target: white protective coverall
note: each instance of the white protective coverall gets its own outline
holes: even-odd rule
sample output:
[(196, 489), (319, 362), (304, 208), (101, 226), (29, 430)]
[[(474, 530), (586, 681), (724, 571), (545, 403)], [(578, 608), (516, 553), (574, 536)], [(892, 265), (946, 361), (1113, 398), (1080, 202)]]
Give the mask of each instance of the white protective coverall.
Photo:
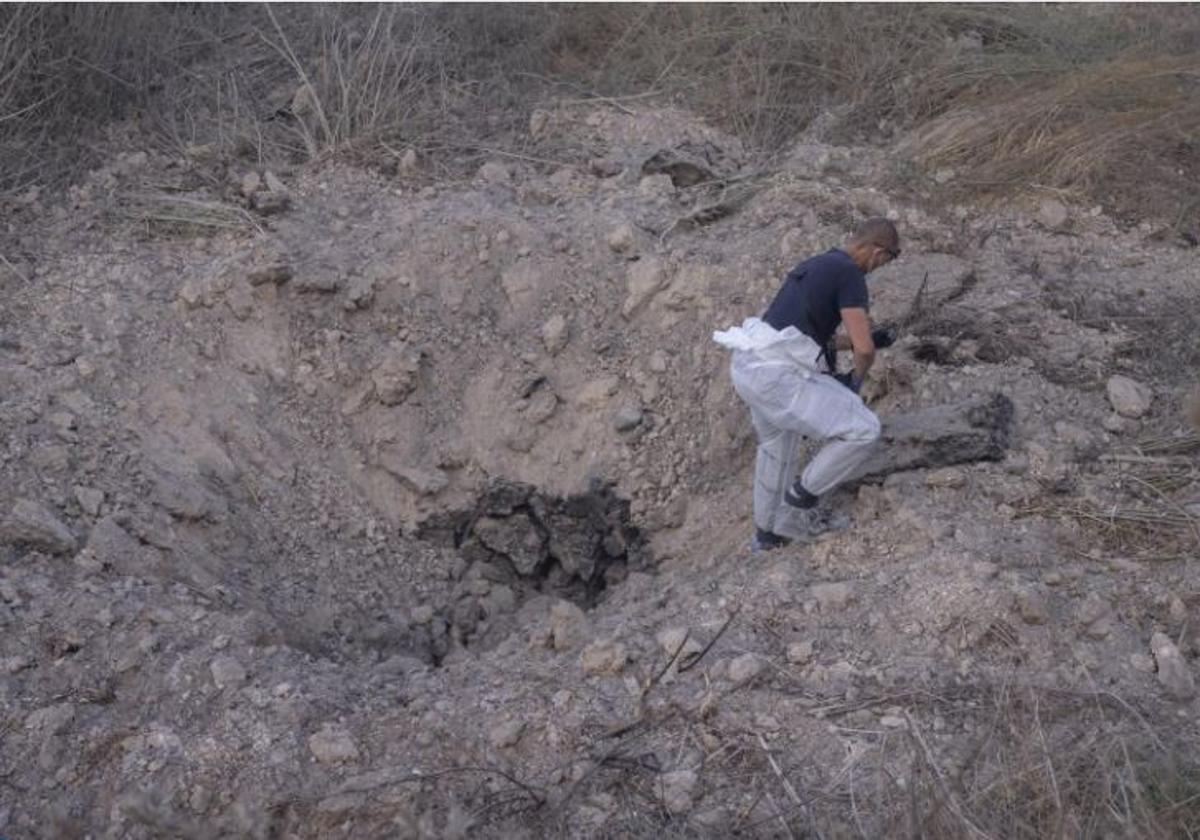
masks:
[(801, 538), (807, 535), (805, 513), (783, 501), (785, 492), (794, 480), (801, 435), (830, 440), (809, 463), (801, 477), (804, 488), (814, 495), (821, 495), (848, 478), (867, 457), (881, 434), (880, 422), (858, 395), (817, 368), (821, 349), (813, 339), (791, 326), (779, 331), (754, 316), (739, 326), (712, 334), (717, 343), (732, 350), (731, 375), (735, 390), (748, 406), (758, 439), (753, 500), (755, 526), (784, 537)]

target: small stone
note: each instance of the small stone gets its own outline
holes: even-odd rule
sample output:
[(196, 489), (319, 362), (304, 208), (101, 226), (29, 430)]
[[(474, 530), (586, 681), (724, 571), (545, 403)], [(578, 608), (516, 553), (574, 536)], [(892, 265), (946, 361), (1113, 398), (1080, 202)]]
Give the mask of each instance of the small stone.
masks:
[(845, 608), (853, 599), (854, 595), (852, 587), (848, 583), (836, 582), (829, 583), (818, 583), (810, 587), (809, 593), (817, 602), (819, 608), (823, 611), (837, 610)]
[(1107, 600), (1093, 592), (1088, 594), (1078, 608), (1076, 616), (1081, 625), (1089, 625), (1107, 616), (1111, 612), (1111, 607)]
[(193, 162), (205, 162), (216, 158), (216, 148), (212, 143), (206, 144), (189, 144), (184, 147), (184, 156), (189, 160)]
[(621, 432), (631, 431), (642, 423), (643, 417), (643, 412), (641, 408), (636, 406), (625, 406), (617, 412), (613, 420), (613, 424), (616, 431)]
[(558, 651), (568, 650), (578, 644), (587, 632), (587, 619), (582, 609), (573, 603), (565, 600), (560, 600), (551, 607), (550, 618), (551, 639), (553, 648)]
[(1171, 595), (1168, 605), (1168, 619), (1175, 626), (1181, 625), (1188, 619), (1188, 611), (1186, 605), (1178, 595)]
[(373, 300), (375, 292), (374, 277), (358, 276), (352, 278), (347, 288), (344, 308), (349, 311), (369, 308)]
[(950, 168), (940, 168), (934, 172), (933, 180), (939, 185), (944, 185), (953, 180), (956, 174), (954, 169)]
[(399, 172), (404, 175), (411, 176), (417, 172), (419, 161), (416, 150), (410, 147), (401, 156), (399, 162)]
[(614, 376), (605, 376), (586, 383), (579, 391), (575, 399), (578, 406), (585, 409), (598, 408), (607, 403), (610, 397), (616, 393), (619, 388), (619, 379)]
[(255, 286), (267, 284), (281, 285), (291, 279), (294, 272), (289, 264), (281, 262), (275, 262), (258, 266), (250, 270), (247, 278), (250, 285)]
[(631, 225), (627, 223), (622, 223), (610, 232), (607, 242), (612, 251), (618, 254), (627, 255), (633, 252), (636, 242), (635, 233)]
[(546, 321), (542, 328), (542, 339), (547, 352), (552, 356), (556, 355), (565, 348), (569, 340), (569, 325), (564, 315), (560, 314), (555, 314)]
[(1041, 201), (1037, 213), (1037, 220), (1046, 227), (1052, 229), (1060, 229), (1069, 221), (1069, 212), (1065, 205), (1056, 199), (1049, 198)]
[(661, 775), (659, 780), (664, 806), (671, 814), (683, 814), (689, 812), (693, 806), (693, 794), (698, 782), (698, 777), (695, 771), (689, 770), (678, 770)]
[(205, 296), (201, 287), (194, 279), (189, 279), (180, 286), (177, 293), (178, 298), (186, 306), (193, 309), (204, 303)]
[(530, 136), (534, 139), (540, 138), (544, 133), (550, 122), (550, 114), (542, 110), (535, 110), (530, 114), (529, 127)]
[(589, 161), (589, 168), (592, 174), (598, 178), (611, 178), (621, 174), (624, 168), (621, 163), (610, 158), (594, 158)]
[(434, 616), (434, 611), (432, 607), (428, 605), (419, 605), (412, 610), (411, 615), (411, 620), (414, 625), (420, 625), (429, 624), (432, 620)]
[(481, 166), (478, 172), (478, 177), (486, 183), (497, 185), (507, 185), (511, 184), (511, 174), (507, 166), (497, 161), (489, 161)]
[(262, 177), (256, 172), (252, 171), (245, 174), (242, 178), (240, 184), (240, 191), (243, 196), (248, 198), (255, 194), (262, 186)]
[(1022, 619), (1026, 624), (1035, 625), (1045, 624), (1049, 618), (1047, 606), (1044, 598), (1040, 593), (1029, 591), (1022, 591), (1017, 594), (1016, 601), (1017, 609)]
[(343, 726), (326, 724), (322, 729), (309, 737), (308, 744), (310, 751), (319, 762), (330, 764), (354, 760), (359, 757), (359, 751), (352, 736)]
[(757, 656), (751, 653), (747, 653), (739, 656), (730, 661), (728, 668), (728, 677), (732, 683), (739, 685), (749, 682), (761, 672), (764, 666), (763, 661)]
[(494, 748), (501, 749), (512, 747), (518, 743), (525, 730), (526, 722), (519, 720), (508, 720), (493, 727), (489, 733), (489, 740)]
[(425, 468), (416, 466), (393, 466), (385, 463), (385, 469), (390, 473), (398, 478), (420, 495), (425, 496), (435, 496), (447, 487), (450, 482), (449, 476), (442, 470), (436, 467)]
[(671, 176), (667, 174), (644, 175), (640, 180), (638, 186), (639, 195), (649, 198), (665, 198), (674, 194), (675, 188)]
[(1135, 653), (1130, 656), (1130, 665), (1136, 670), (1143, 673), (1154, 673), (1156, 669), (1156, 663), (1152, 656), (1142, 653)]
[(886, 715), (880, 718), (880, 725), (885, 728), (896, 729), (905, 728), (907, 724), (905, 719), (902, 717), (894, 715)]
[(1150, 647), (1157, 665), (1158, 680), (1172, 697), (1178, 700), (1188, 700), (1195, 696), (1196, 689), (1194, 676), (1179, 650), (1166, 634), (1156, 633), (1152, 636)]
[(0, 658), (0, 674), (9, 675), (14, 675), (33, 666), (33, 662), (29, 657), (18, 655), (19, 656), (6, 657)]
[(593, 642), (582, 651), (580, 658), (580, 666), (584, 673), (589, 676), (606, 675), (614, 675), (620, 673), (628, 661), (628, 654), (623, 644), (611, 640)]
[(237, 687), (247, 679), (247, 673), (245, 667), (235, 657), (228, 655), (223, 655), (214, 658), (210, 664), (210, 669), (214, 682), (218, 688)]
[(926, 485), (930, 487), (947, 488), (962, 488), (967, 482), (967, 478), (963, 470), (953, 467), (947, 467), (931, 471), (925, 478)]
[(35, 502), (20, 498), (14, 505), (0, 533), (4, 541), (14, 544), (28, 546), (37, 550), (52, 554), (71, 554), (76, 548), (76, 541), (70, 530), (47, 508)]
[(373, 370), (371, 376), (376, 396), (380, 403), (386, 406), (400, 405), (416, 388), (419, 369), (419, 354), (402, 348), (393, 348)]
[(82, 510), (89, 515), (94, 517), (99, 515), (101, 507), (105, 498), (105, 494), (100, 490), (76, 485), (73, 489), (74, 495)]
[(285, 193), (287, 189), (282, 180), (271, 171), (269, 170), (265, 172), (264, 179), (268, 189), (275, 193)]
[(1144, 385), (1130, 378), (1119, 375), (1111, 376), (1107, 383), (1107, 395), (1110, 403), (1119, 416), (1135, 419), (1142, 417), (1149, 410), (1152, 398), (1152, 392)]
[(291, 204), (290, 196), (286, 193), (270, 191), (261, 191), (254, 194), (251, 200), (254, 209), (264, 216), (276, 215), (284, 212), (290, 208)]
[(786, 657), (788, 662), (792, 664), (801, 665), (805, 664), (812, 660), (814, 653), (814, 647), (813, 642), (809, 640), (804, 641), (789, 643), (786, 652)]
[(1102, 427), (1107, 431), (1114, 434), (1119, 434), (1125, 431), (1127, 426), (1126, 422), (1120, 415), (1113, 413), (1105, 417), (1102, 421)]

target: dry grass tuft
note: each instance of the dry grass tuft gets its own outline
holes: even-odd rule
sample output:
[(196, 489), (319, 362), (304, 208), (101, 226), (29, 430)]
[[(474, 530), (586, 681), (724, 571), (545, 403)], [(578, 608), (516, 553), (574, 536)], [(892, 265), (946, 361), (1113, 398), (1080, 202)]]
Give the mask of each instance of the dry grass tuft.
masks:
[(134, 228), (152, 236), (190, 236), (209, 235), (219, 231), (248, 231), (261, 229), (257, 220), (243, 208), (223, 202), (186, 194), (157, 191), (145, 191), (125, 194), (116, 215)]
[(959, 183), (986, 190), (1021, 188), (1039, 185), (1068, 189), (1085, 195), (1118, 183), (1161, 181), (1182, 187), (1190, 172), (1181, 172), (1179, 167), (1196, 165), (1187, 148), (1200, 130), (1200, 103), (1196, 81), (1200, 73), (1200, 59), (1193, 57), (1123, 55), (1102, 63), (1072, 69), (1055, 78), (1034, 80), (999, 94), (990, 90), (963, 96), (950, 110), (919, 128), (902, 147), (926, 167), (953, 167), (964, 173)]

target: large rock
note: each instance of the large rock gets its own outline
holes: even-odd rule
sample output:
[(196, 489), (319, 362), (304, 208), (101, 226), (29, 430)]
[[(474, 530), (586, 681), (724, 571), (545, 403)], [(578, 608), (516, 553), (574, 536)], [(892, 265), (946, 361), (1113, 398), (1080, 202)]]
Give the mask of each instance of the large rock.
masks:
[(1146, 414), (1150, 407), (1152, 397), (1152, 393), (1148, 387), (1130, 378), (1119, 375), (1111, 376), (1107, 383), (1107, 396), (1109, 401), (1116, 413), (1124, 417), (1137, 419)]
[(161, 555), (158, 549), (140, 542), (123, 528), (115, 516), (105, 516), (92, 527), (83, 549), (75, 559), (77, 563), (99, 569), (110, 567), (123, 574), (134, 576), (147, 576), (160, 569)]
[(70, 554), (76, 549), (76, 541), (69, 528), (44, 506), (26, 499), (19, 499), (14, 505), (0, 532), (5, 541), (19, 545), (23, 545), (51, 554)]
[(473, 533), (487, 548), (508, 558), (520, 575), (531, 576), (547, 556), (546, 541), (530, 519), (523, 513), (503, 518), (481, 517), (473, 526)]
[(1000, 393), (989, 398), (930, 408), (884, 419), (881, 442), (872, 455), (852, 476), (853, 481), (878, 479), (894, 472), (942, 467), (962, 463), (1002, 460), (1011, 443), (1014, 409), (1011, 400)]
[(1158, 680), (1172, 697), (1178, 700), (1189, 700), (1195, 696), (1196, 692), (1195, 678), (1179, 650), (1165, 633), (1155, 633), (1151, 639), (1150, 646), (1157, 665)]
[[(882, 267), (871, 274), (869, 278), (871, 319), (878, 324), (901, 324), (909, 317), (933, 310), (963, 293), (973, 277), (972, 265), (960, 258), (945, 254), (922, 254), (903, 257)], [(900, 230), (902, 242), (905, 233)]]
[(657, 294), (666, 286), (668, 278), (666, 269), (661, 260), (654, 257), (646, 257), (630, 265), (627, 277), (627, 296), (622, 306), (622, 313), (625, 318), (631, 319)]

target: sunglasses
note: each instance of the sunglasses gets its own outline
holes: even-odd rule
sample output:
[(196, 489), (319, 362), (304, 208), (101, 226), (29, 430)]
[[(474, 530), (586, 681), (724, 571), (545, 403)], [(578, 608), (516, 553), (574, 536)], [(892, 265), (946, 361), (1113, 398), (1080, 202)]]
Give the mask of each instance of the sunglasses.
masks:
[(882, 247), (882, 251), (883, 250), (890, 255), (890, 257), (894, 260), (899, 258), (901, 254), (901, 249), (898, 247), (894, 249)]

